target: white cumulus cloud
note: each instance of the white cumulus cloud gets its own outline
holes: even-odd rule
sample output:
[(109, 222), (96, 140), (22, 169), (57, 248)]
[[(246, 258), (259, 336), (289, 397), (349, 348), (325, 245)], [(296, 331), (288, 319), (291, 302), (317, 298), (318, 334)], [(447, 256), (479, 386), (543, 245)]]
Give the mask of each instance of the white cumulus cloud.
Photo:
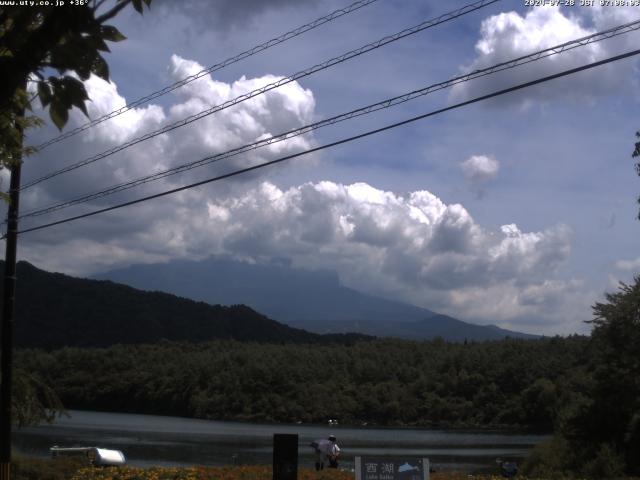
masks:
[(621, 260), (616, 262), (615, 266), (619, 269), (625, 271), (640, 271), (640, 256), (639, 258), (628, 260)]
[[(579, 9), (580, 16), (569, 9), (562, 9), (556, 6), (545, 6), (528, 10), (524, 16), (514, 11), (493, 15), (482, 22), (479, 38), (475, 46), (477, 55), (471, 64), (465, 66), (462, 70), (469, 71), (483, 68), (573, 40), (637, 19), (637, 9), (624, 7), (615, 8), (597, 7)], [(596, 61), (631, 49), (638, 39), (637, 31), (629, 34), (580, 47), (536, 62), (455, 86), (452, 91), (452, 97), (457, 100), (468, 98), (494, 91)], [(532, 100), (548, 100), (569, 97), (578, 100), (590, 100), (596, 96), (629, 87), (633, 64), (629, 61), (622, 61), (575, 74), (561, 81), (555, 80), (540, 87), (533, 87), (519, 93), (499, 97), (502, 102), (526, 103)]]
[[(314, 117), (315, 101), (311, 91), (303, 88), (295, 81), (276, 89), (205, 117), (186, 126), (135, 145), (83, 168), (58, 177), (25, 191), (22, 211), (43, 206), (75, 196), (100, 190), (115, 184), (169, 169), (266, 138), (310, 123)], [(259, 78), (241, 78), (231, 83), (220, 82), (207, 75), (172, 93), (168, 108), (152, 104), (145, 107), (132, 109), (81, 134), (47, 148), (29, 160), (24, 169), (23, 180), (29, 181), (73, 163), (86, 159), (213, 107), (283, 78), (269, 74)], [(138, 196), (145, 192), (154, 192), (258, 163), (310, 147), (314, 141), (312, 135), (305, 135), (201, 167), (136, 189), (134, 194), (120, 194), (115, 198), (120, 200)], [(127, 100), (118, 92), (117, 85), (93, 76), (85, 84), (91, 101), (87, 105), (91, 118), (97, 118), (125, 105)], [(168, 69), (172, 80), (178, 80), (204, 69), (199, 63), (173, 55)], [(53, 136), (57, 133), (51, 128), (36, 130), (28, 142), (36, 144)], [(68, 130), (86, 122), (86, 118), (75, 109), (71, 114)], [(93, 205), (107, 205), (112, 199), (108, 198)]]
[(522, 232), (515, 224), (505, 225), (498, 231), (490, 231), (477, 224), (465, 208), (458, 204), (447, 205), (429, 191), (416, 191), (402, 196), (362, 183), (347, 185), (326, 181), (284, 189), (267, 182), (241, 195), (208, 203), (208, 214), (219, 252), (260, 261), (279, 256), (289, 256), (297, 266), (309, 268), (327, 268), (336, 270), (347, 286), (389, 296), (401, 294), (405, 300), (468, 318), (482, 318), (502, 321), (536, 313), (549, 316), (550, 304), (562, 303), (561, 291), (572, 288), (562, 280), (549, 280), (570, 255), (570, 230), (562, 224), (537, 232)]
[(464, 176), (471, 188), (479, 198), (485, 194), (485, 186), (497, 176), (500, 166), (499, 162), (491, 156), (483, 155), (473, 155), (460, 164)]
[[(100, 190), (115, 184), (144, 176), (234, 148), (307, 124), (314, 118), (315, 102), (313, 94), (295, 81), (279, 88), (221, 111), (181, 128), (146, 141), (84, 167), (39, 184), (22, 192), (21, 209), (23, 213)], [(201, 221), (207, 213), (207, 201), (211, 195), (224, 195), (226, 190), (233, 190), (238, 182), (226, 182), (212, 187), (189, 190), (162, 199), (24, 236), (20, 254), (44, 268), (78, 274), (92, 273), (108, 265), (116, 266), (138, 261), (154, 262), (181, 256), (209, 255), (203, 248), (210, 246), (207, 229), (202, 228)], [(228, 84), (206, 76), (165, 97), (162, 106), (153, 104), (132, 109), (81, 134), (48, 147), (24, 163), (23, 183), (108, 150), (161, 127), (225, 102), (281, 78), (272, 74), (257, 78), (241, 78)], [(314, 141), (312, 135), (305, 135), (220, 162), (208, 165), (49, 215), (22, 219), (21, 227), (26, 228), (170, 189), (310, 147)], [(125, 105), (128, 101), (119, 92), (116, 84), (92, 77), (85, 83), (91, 100), (87, 105), (91, 118), (97, 118)], [(173, 55), (168, 70), (174, 81), (203, 69), (199, 63)], [(49, 126), (29, 132), (28, 144), (36, 145), (56, 135), (57, 131)], [(85, 123), (87, 119), (75, 109), (71, 114), (67, 130)]]
[(484, 155), (474, 155), (462, 163), (461, 167), (467, 180), (473, 183), (483, 183), (496, 177), (499, 170), (499, 163), (495, 158)]

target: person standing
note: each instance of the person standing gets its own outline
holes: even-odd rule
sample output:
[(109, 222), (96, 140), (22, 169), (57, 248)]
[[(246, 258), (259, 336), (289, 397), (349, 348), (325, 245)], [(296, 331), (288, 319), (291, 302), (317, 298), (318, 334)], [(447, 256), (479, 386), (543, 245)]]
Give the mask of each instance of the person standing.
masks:
[(319, 439), (311, 443), (311, 446), (315, 449), (316, 457), (315, 467), (317, 471), (324, 469), (325, 460), (328, 462), (328, 468), (338, 468), (338, 459), (340, 455), (340, 449), (336, 442), (336, 438), (334, 435), (330, 435), (327, 439)]
[(328, 437), (329, 443), (326, 456), (329, 463), (329, 468), (338, 468), (338, 461), (340, 454), (340, 449), (336, 442), (336, 438), (333, 434)]

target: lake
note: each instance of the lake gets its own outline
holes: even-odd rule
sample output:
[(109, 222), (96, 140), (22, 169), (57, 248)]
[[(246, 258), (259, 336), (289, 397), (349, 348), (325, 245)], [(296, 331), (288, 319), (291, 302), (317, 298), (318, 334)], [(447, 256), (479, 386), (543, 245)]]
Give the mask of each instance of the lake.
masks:
[(270, 464), (272, 460), (272, 438), (274, 433), (295, 433), (299, 435), (299, 456), (301, 465), (312, 467), (313, 453), (309, 444), (312, 440), (326, 437), (331, 433), (335, 434), (343, 453), (341, 467), (352, 468), (354, 456), (377, 455), (409, 455), (429, 458), (433, 467), (442, 470), (480, 471), (494, 468), (496, 457), (521, 460), (534, 445), (548, 437), (541, 435), (495, 432), (481, 432), (399, 428), (244, 423), (212, 421), (174, 417), (82, 411), (71, 410), (69, 418), (63, 417), (51, 425), (14, 429), (13, 442), (17, 452), (33, 456), (47, 456), (50, 446), (95, 446), (122, 450), (129, 465), (144, 466), (160, 465), (167, 466), (241, 464)]

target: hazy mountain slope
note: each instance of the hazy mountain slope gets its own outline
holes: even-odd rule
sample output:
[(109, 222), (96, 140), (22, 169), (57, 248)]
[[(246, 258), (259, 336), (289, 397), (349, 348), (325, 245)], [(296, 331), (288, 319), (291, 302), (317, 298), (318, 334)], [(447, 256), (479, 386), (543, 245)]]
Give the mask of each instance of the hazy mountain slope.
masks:
[(449, 340), (486, 340), (503, 338), (507, 336), (526, 337), (530, 336), (497, 328), (471, 324), (418, 307), (365, 294), (340, 285), (337, 275), (333, 272), (296, 269), (285, 265), (254, 265), (225, 258), (215, 257), (200, 262), (188, 261), (174, 261), (164, 264), (136, 265), (102, 274), (95, 278), (108, 279), (142, 289), (163, 291), (213, 304), (246, 304), (272, 318), (290, 325), (321, 333), (356, 331), (374, 335), (425, 339), (440, 336)]

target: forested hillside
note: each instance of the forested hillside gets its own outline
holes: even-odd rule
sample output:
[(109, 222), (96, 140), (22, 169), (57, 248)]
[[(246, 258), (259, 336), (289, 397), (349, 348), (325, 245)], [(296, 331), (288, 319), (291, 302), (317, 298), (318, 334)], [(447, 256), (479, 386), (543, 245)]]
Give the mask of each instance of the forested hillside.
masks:
[(154, 345), (116, 346), (105, 349), (86, 349), (68, 348), (51, 352), (29, 350), (19, 352), (16, 363), (54, 385), (66, 408), (177, 415), (228, 420), (294, 422), (323, 422), (332, 417), (345, 424), (362, 424), (479, 427), (504, 426), (530, 427), (540, 431), (550, 431), (560, 406), (567, 406), (585, 378), (583, 373), (585, 337), (536, 340), (508, 340), (497, 342), (453, 344), (440, 341), (414, 342), (395, 340), (378, 340), (347, 345), (280, 345), (219, 341), (203, 344), (162, 343)]
[[(315, 343), (336, 341), (345, 342), (364, 337), (345, 335), (323, 336), (287, 326), (266, 317), (245, 306), (214, 306), (158, 292), (144, 292), (108, 281), (80, 279), (61, 274), (45, 272), (25, 262), (19, 262), (17, 268), (19, 282), (16, 298), (15, 342), (17, 346), (50, 349), (72, 346), (89, 347), (123, 344), (152, 343), (162, 340), (199, 342), (222, 338), (246, 341)], [(4, 262), (0, 262), (0, 272), (4, 271)]]

